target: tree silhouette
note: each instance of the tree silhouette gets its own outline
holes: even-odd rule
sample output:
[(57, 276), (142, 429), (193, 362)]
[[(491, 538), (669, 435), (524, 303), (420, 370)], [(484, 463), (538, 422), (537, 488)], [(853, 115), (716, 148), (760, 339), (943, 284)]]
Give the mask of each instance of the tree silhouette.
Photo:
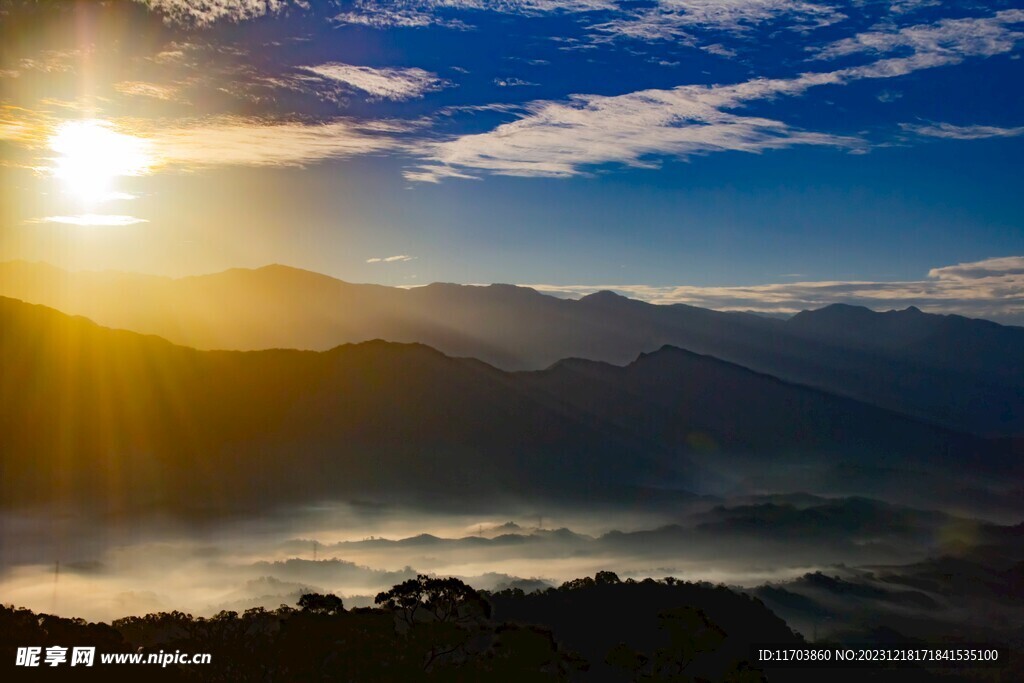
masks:
[(462, 624), (490, 617), (490, 606), (477, 591), (458, 579), (452, 577), (446, 578), (435, 578), (420, 574), (414, 579), (407, 580), (376, 596), (375, 604), (392, 611), (408, 626), (412, 626), (418, 621), (431, 621)]
[(477, 591), (456, 578), (434, 578), (421, 574), (377, 595), (374, 602), (395, 614), (396, 630), (403, 634), (410, 646), (423, 652), (423, 671), (429, 671), (442, 662), (459, 666), (479, 656), (491, 646), (491, 639), (473, 639), (483, 629), (490, 614), (490, 606)]
[(344, 611), (342, 599), (333, 594), (306, 593), (302, 595), (297, 603), (303, 612), (329, 615), (338, 614)]

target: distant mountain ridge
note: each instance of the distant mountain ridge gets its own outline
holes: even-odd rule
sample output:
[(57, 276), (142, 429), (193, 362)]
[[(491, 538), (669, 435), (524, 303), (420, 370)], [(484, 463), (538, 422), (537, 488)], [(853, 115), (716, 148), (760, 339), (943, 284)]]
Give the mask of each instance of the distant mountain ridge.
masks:
[(966, 372), (978, 373), (996, 381), (1024, 376), (1024, 328), (954, 315), (927, 314), (914, 306), (898, 311), (876, 312), (864, 307), (834, 304), (818, 310), (800, 312), (787, 321), (787, 329), (805, 337), (853, 347), (913, 356), (937, 367), (956, 367)]
[[(320, 352), (277, 350), (253, 352), (199, 351), (129, 332), (107, 329), (41, 306), (0, 297), (0, 501), (9, 508), (47, 503), (87, 504), (118, 510), (218, 511), (373, 495), (441, 505), (494, 503), (504, 498), (589, 501), (670, 498), (713, 491), (804, 490), (950, 498), (947, 489), (967, 491), (975, 480), (1016, 481), (1020, 461), (999, 444), (942, 429), (882, 409), (779, 380), (715, 359), (670, 347), (647, 355), (624, 368), (591, 361), (564, 362), (541, 372), (507, 373), (473, 359), (453, 359), (425, 346), (374, 341)], [(870, 473), (868, 485), (844, 474), (846, 468)]]
[(781, 320), (747, 313), (720, 312), (684, 305), (653, 305), (604, 291), (572, 301), (509, 285), (471, 286), (438, 283), (411, 289), (349, 283), (318, 274), (278, 265), (177, 279), (114, 273), (72, 273), (44, 265), (13, 262), (0, 264), (0, 295), (42, 304), (107, 325), (160, 336), (177, 343), (203, 349), (239, 349), (293, 348), (317, 350), (375, 339), (425, 344), (453, 356), (477, 358), (505, 370), (539, 370), (566, 358), (583, 358), (625, 365), (641, 354), (670, 345), (719, 358), (793, 382), (813, 386), (956, 429), (984, 435), (1024, 435), (1024, 329), (954, 316), (929, 315), (914, 308), (880, 314), (861, 307), (834, 305)]

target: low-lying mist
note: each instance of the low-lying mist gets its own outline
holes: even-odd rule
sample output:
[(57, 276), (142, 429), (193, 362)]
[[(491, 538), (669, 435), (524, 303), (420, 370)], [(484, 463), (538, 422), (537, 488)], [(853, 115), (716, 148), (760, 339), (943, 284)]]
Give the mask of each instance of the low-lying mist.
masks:
[[(107, 621), (128, 615), (177, 610), (199, 615), (292, 604), (305, 592), (331, 592), (343, 597), (346, 607), (372, 605), (374, 594), (419, 573), (459, 577), (480, 590), (519, 588), (529, 592), (608, 569), (624, 579), (676, 577), (683, 580), (721, 583), (754, 591), (772, 607), (804, 628), (855, 599), (887, 603), (890, 588), (867, 588), (880, 572), (864, 567), (909, 567), (947, 557), (1013, 560), (1011, 548), (1019, 548), (1020, 529), (939, 512), (918, 510), (861, 498), (826, 498), (802, 494), (691, 501), (670, 510), (639, 515), (618, 510), (523, 507), (488, 513), (439, 513), (390, 504), (342, 503), (296, 508), (258, 517), (198, 524), (158, 518), (87, 518), (44, 511), (0, 517), (0, 601), (42, 612)], [(908, 600), (895, 591), (897, 608), (931, 611), (941, 598), (926, 595)]]

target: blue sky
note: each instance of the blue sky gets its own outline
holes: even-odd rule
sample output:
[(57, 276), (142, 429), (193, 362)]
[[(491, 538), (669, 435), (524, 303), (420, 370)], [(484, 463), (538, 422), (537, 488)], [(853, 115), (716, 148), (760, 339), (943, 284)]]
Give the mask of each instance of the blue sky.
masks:
[[(1020, 164), (1024, 143), (1024, 7), (1014, 2), (705, 0), (422, 0), (335, 2), (272, 0), (155, 0), (114, 3), (0, 1), (0, 171), (3, 181), (1, 257), (45, 260), (73, 268), (132, 270), (177, 275), (280, 262), (352, 280), (411, 286), (434, 281), (524, 283), (569, 296), (605, 287), (650, 301), (788, 312), (840, 300), (888, 309), (908, 305), (1024, 323), (1024, 208)], [(71, 163), (55, 140), (75, 122), (92, 122), (71, 132), (88, 158)], [(109, 178), (103, 193), (70, 193), (69, 173)]]

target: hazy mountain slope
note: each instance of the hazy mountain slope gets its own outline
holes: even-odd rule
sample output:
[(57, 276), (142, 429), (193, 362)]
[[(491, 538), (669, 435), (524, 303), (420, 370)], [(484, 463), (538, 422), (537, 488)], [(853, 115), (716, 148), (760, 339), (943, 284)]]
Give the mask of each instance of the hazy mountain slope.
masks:
[(667, 346), (657, 352), (642, 355), (626, 368), (577, 359), (560, 362), (548, 370), (526, 376), (542, 391), (559, 397), (573, 410), (581, 410), (599, 420), (625, 425), (641, 425), (661, 444), (748, 453), (784, 448), (795, 454), (802, 452), (839, 457), (855, 457), (862, 462), (880, 462), (897, 453), (902, 458), (921, 455), (933, 463), (949, 449), (967, 449), (984, 442), (933, 427), (869, 405), (786, 382), (713, 358)]
[(409, 290), (343, 282), (326, 276), (281, 266), (176, 279), (109, 273), (70, 273), (44, 265), (17, 262), (0, 264), (0, 294), (51, 306), (68, 313), (85, 315), (105, 325), (159, 335), (177, 343), (200, 348), (246, 349), (297, 348), (318, 350), (374, 339), (423, 343), (450, 355), (472, 357), (508, 370), (540, 369), (568, 356), (623, 364), (667, 344), (720, 358), (791, 381), (820, 388), (960, 430), (993, 435), (1024, 434), (1024, 330), (953, 316), (936, 316), (913, 311), (877, 313), (855, 307), (837, 306), (801, 314), (786, 322), (749, 314), (717, 312), (684, 305), (657, 306), (603, 292), (576, 301), (557, 299), (526, 288), (501, 285), (483, 287), (437, 284)]
[[(423, 343), (450, 354), (474, 357), (506, 369), (539, 369), (565, 357), (585, 357), (622, 364), (672, 341), (680, 326), (712, 330), (693, 332), (697, 339), (723, 336), (720, 320), (736, 320), (741, 329), (764, 329), (780, 322), (744, 314), (726, 314), (689, 307), (658, 307), (604, 293), (573, 301), (543, 295), (531, 289), (506, 285), (480, 287), (438, 283), (411, 289), (348, 283), (315, 273), (282, 266), (268, 266), (254, 270), (234, 269), (214, 274), (176, 279), (111, 272), (68, 272), (42, 264), (12, 262), (0, 264), (0, 294), (87, 317), (103, 325), (157, 335), (193, 348), (250, 350), (274, 348), (325, 350), (341, 344), (378, 339)], [(659, 320), (659, 314), (675, 309), (676, 319)], [(686, 308), (688, 317), (677, 315)]]
[(553, 488), (582, 495), (648, 474), (647, 460), (658, 446), (554, 410), (515, 388), (504, 374), (477, 361), (450, 359), (427, 347), (376, 342), (319, 353), (294, 351), (198, 352), (157, 339), (107, 329), (39, 307), (3, 298), (0, 305), (0, 400), (0, 440), (4, 444), (3, 501), (8, 504), (48, 500), (104, 500), (112, 506), (228, 506), (379, 493), (401, 494), (442, 504), (453, 499), (468, 501), (509, 491), (543, 495)]
[(881, 351), (917, 359), (938, 368), (955, 368), (998, 382), (1024, 377), (1024, 328), (954, 315), (925, 314), (914, 306), (900, 311), (875, 312), (863, 307), (835, 304), (818, 310), (801, 312), (787, 321), (786, 329), (806, 338), (841, 344), (849, 347)]
[(874, 496), (915, 505), (946, 504), (948, 509), (987, 510), (1013, 509), (1020, 491), (992, 484), (1024, 472), (1020, 442), (990, 442), (939, 428), (860, 402), (780, 380), (733, 364), (668, 346), (623, 368), (581, 359), (563, 361), (545, 371), (523, 375), (538, 391), (557, 398), (561, 406), (609, 424), (638, 427), (663, 447), (685, 453), (705, 467), (699, 474), (705, 490), (729, 494), (744, 491), (813, 491)]
[(241, 507), (326, 498), (395, 496), (436, 506), (524, 498), (584, 497), (593, 501), (633, 496), (637, 485), (672, 485), (694, 490), (717, 485), (740, 486), (750, 462), (773, 471), (789, 461), (829, 469), (844, 461), (910, 463), (955, 473), (998, 466), (1000, 456), (987, 442), (942, 431), (879, 409), (795, 386), (715, 360), (668, 348), (624, 368), (601, 365), (595, 376), (582, 378), (569, 362), (543, 373), (505, 373), (475, 360), (450, 358), (424, 346), (373, 342), (327, 351), (202, 352), (175, 346), (161, 339), (102, 328), (86, 320), (10, 299), (0, 299), (0, 443), (4, 443), (0, 498), (7, 505), (86, 500), (112, 507), (184, 509)]

